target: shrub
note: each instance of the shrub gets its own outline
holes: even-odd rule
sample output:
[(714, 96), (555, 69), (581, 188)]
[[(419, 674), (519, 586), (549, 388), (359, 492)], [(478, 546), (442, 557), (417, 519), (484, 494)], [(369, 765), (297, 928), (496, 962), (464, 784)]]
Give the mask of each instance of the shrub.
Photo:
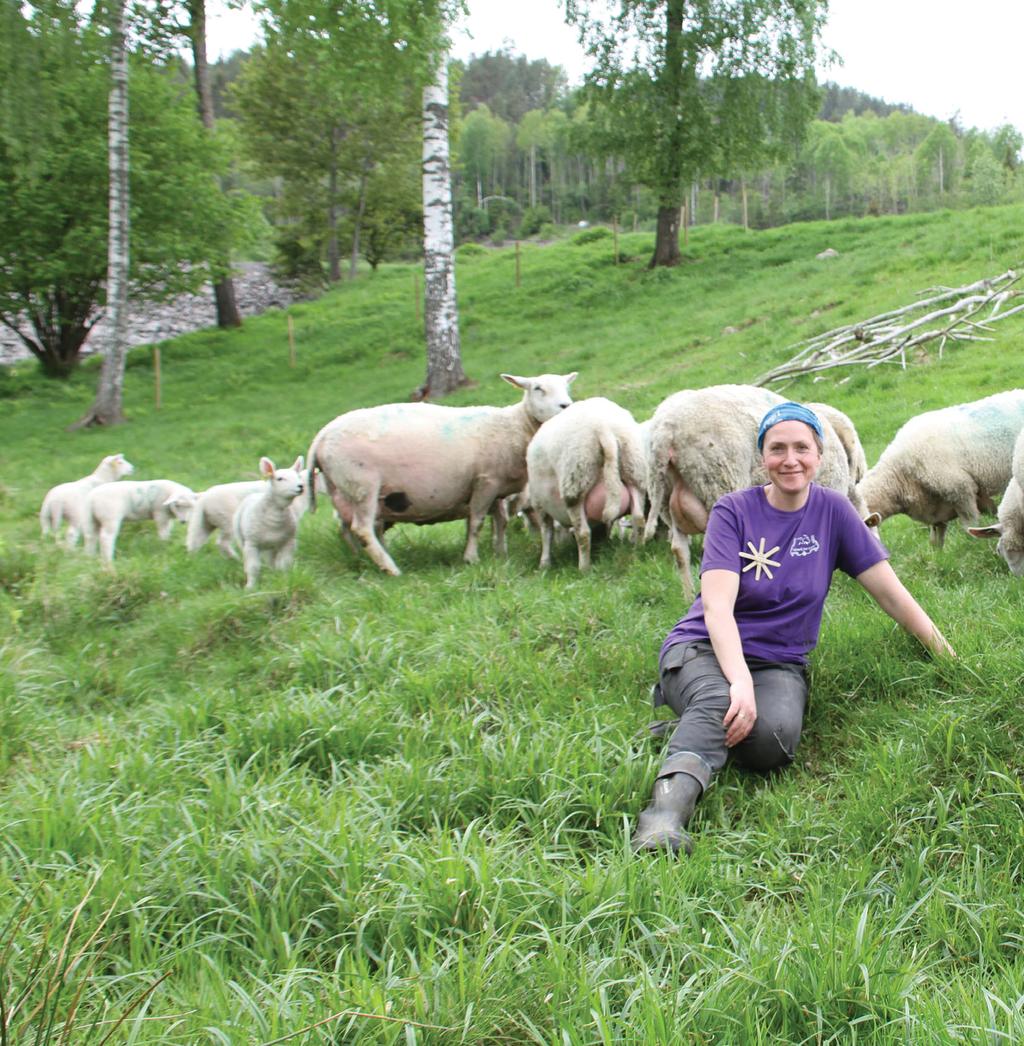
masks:
[(611, 230), (604, 226), (594, 226), (583, 230), (572, 237), (571, 244), (578, 246), (586, 245), (611, 236)]
[(460, 256), (465, 257), (470, 257), (482, 255), (487, 253), (487, 249), (482, 245), (478, 243), (470, 241), (462, 244), (456, 249), (456, 253)]
[(531, 236), (539, 232), (542, 226), (551, 223), (551, 216), (550, 209), (545, 205), (539, 205), (527, 208), (523, 213), (519, 232), (520, 236), (525, 237)]

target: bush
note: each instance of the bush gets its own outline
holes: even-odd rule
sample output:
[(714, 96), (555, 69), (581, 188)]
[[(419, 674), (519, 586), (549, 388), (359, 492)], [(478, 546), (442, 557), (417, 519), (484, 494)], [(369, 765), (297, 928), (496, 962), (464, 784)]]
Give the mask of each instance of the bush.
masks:
[(545, 222), (538, 231), (538, 238), (546, 240), (554, 239), (556, 235), (556, 229), (553, 223), (549, 222)]
[(293, 229), (287, 228), (279, 231), (275, 239), (275, 253), (272, 266), (275, 276), (283, 282), (292, 284), (302, 288), (326, 287), (326, 276), (322, 262), (322, 245), (319, 239), (311, 236), (305, 236)]
[(456, 250), (457, 255), (464, 257), (470, 257), (482, 255), (487, 253), (487, 249), (482, 245), (471, 241), (461, 244)]
[(612, 236), (611, 230), (604, 226), (593, 226), (582, 231), (573, 236), (570, 241), (574, 246), (579, 246), (595, 242), (599, 240)]
[(503, 227), (497, 227), (492, 231), (490, 236), (491, 242), (497, 246), (501, 246), (508, 238), (509, 235), (508, 230)]
[(551, 224), (552, 220), (550, 210), (546, 205), (539, 205), (525, 209), (520, 224), (519, 235), (524, 238), (538, 233), (544, 224)]

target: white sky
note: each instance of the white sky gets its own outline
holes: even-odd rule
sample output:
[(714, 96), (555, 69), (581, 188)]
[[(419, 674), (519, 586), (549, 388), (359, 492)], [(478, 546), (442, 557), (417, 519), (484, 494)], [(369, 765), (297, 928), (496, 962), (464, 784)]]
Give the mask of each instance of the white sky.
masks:
[[(1024, 42), (1024, 0), (831, 0), (825, 43), (842, 57), (843, 65), (819, 71), (819, 79), (831, 79), (894, 103), (908, 103), (921, 113), (945, 119), (959, 111), (961, 124), (991, 130), (1007, 121), (1024, 132), (1024, 77), (1020, 72)], [(469, 0), (470, 15), (453, 31), (453, 55), (463, 59), (508, 45), (512, 51), (563, 66), (571, 83), (579, 82), (588, 64), (573, 29), (565, 25), (559, 0)], [(210, 58), (249, 46), (260, 35), (255, 20), (249, 12), (227, 12), (222, 0), (211, 0), (209, 7)]]

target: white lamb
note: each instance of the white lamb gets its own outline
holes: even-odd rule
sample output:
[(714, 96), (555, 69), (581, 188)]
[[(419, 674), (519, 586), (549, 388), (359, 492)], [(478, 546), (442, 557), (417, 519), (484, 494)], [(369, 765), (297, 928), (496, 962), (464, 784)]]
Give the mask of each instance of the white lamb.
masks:
[(540, 516), (542, 547), (540, 567), (550, 567), (554, 522), (572, 528), (577, 543), (579, 569), (586, 570), (590, 567), (591, 522), (602, 522), (607, 525), (629, 512), (632, 516), (634, 540), (639, 536), (646, 472), (640, 427), (630, 412), (604, 397), (596, 397), (576, 402), (540, 427), (527, 448), (528, 503)]
[(291, 508), (293, 501), (303, 493), (303, 459), (300, 455), (290, 468), (277, 469), (271, 459), (263, 456), (260, 460), (260, 472), (265, 478), (260, 491), (250, 494), (243, 499), (233, 517), (232, 528), (234, 539), (241, 548), (246, 576), (246, 589), (256, 587), (264, 555), (270, 558), (275, 569), (286, 569), (293, 561), (297, 538), (297, 523)]
[(123, 522), (153, 519), (159, 538), (164, 541), (169, 537), (176, 517), (167, 505), (168, 501), (183, 494), (192, 493), (188, 487), (171, 480), (152, 480), (148, 481), (124, 481), (100, 485), (91, 491), (86, 501), (85, 520), (86, 550), (95, 552), (98, 536), (101, 558), (109, 564), (114, 558), (116, 541)]
[(104, 457), (93, 473), (76, 481), (66, 482), (53, 487), (45, 496), (41, 506), (39, 518), (43, 535), (53, 534), (55, 539), (63, 522), (67, 522), (66, 542), (69, 548), (75, 546), (85, 527), (85, 502), (90, 491), (102, 484), (116, 481), (133, 472), (133, 465), (119, 453)]
[(967, 527), (968, 534), (977, 538), (999, 538), (996, 550), (1004, 559), (1012, 573), (1017, 576), (1024, 575), (1024, 428), (1015, 442), (1012, 460), (1012, 474), (998, 507), (998, 523), (985, 527)]
[(958, 518), (965, 527), (978, 523), (981, 512), (995, 513), (994, 495), (1001, 493), (1010, 482), (1015, 442), (1024, 425), (1024, 389), (1015, 389), (974, 401), (920, 414), (905, 422), (858, 487), (873, 526), (900, 512), (929, 525), (932, 546), (942, 547), (948, 522)]
[[(496, 550), (502, 555), (505, 548), (505, 512), (494, 503), (522, 489), (526, 481), (526, 447), (539, 427), (570, 404), (569, 386), (577, 374), (524, 377), (502, 374), (503, 379), (524, 390), (522, 401), (510, 407), (449, 407), (426, 403), (399, 403), (351, 411), (331, 421), (313, 438), (308, 457), (311, 476), (321, 471), (345, 535), (350, 529), (377, 566), (392, 576), (401, 573), (380, 540), (384, 525), (395, 522), (432, 523), (467, 518), (466, 562), (477, 562), (478, 533), (486, 515), (493, 514)], [(315, 508), (315, 490), (310, 495)]]
[[(651, 540), (661, 519), (669, 525), (671, 549), (675, 555), (686, 597), (692, 599), (693, 587), (690, 571), (689, 537), (705, 531), (709, 512), (716, 501), (726, 493), (767, 481), (756, 442), (759, 423), (767, 410), (785, 399), (772, 391), (755, 386), (723, 385), (675, 393), (661, 403), (650, 421), (647, 485), (650, 501), (643, 540)], [(824, 433), (822, 462), (815, 482), (850, 495), (850, 468), (846, 450), (826, 416), (819, 415)]]

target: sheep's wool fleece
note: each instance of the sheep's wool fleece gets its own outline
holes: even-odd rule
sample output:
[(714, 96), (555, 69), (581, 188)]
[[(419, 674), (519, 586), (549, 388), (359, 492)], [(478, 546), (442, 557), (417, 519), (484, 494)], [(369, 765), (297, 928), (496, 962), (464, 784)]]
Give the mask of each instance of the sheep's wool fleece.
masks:
[[(786, 663), (806, 663), (808, 653), (817, 643), (824, 602), (836, 567), (855, 577), (889, 555), (871, 533), (847, 498), (833, 490), (812, 484), (806, 504), (798, 511), (783, 511), (772, 507), (760, 485), (723, 496), (713, 507), (706, 531), (701, 572), (721, 568), (741, 575), (734, 611), (745, 656)], [(670, 645), (709, 639), (700, 595), (687, 614), (671, 631), (662, 647), (662, 656)]]

